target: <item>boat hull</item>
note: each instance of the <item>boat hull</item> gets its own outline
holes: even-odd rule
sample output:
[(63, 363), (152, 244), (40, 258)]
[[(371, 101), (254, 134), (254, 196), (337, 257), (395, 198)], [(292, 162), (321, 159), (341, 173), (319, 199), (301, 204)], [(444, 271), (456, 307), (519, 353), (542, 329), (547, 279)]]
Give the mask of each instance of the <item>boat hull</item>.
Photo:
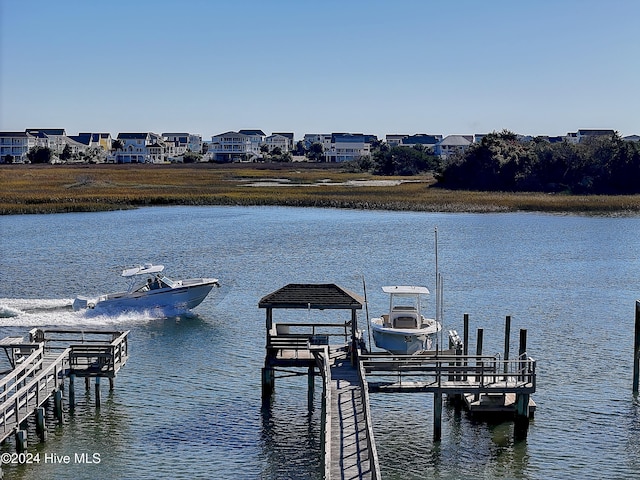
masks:
[(79, 297), (73, 303), (74, 310), (81, 310), (85, 308), (91, 308), (107, 310), (133, 310), (140, 311), (158, 308), (164, 309), (187, 310), (197, 307), (208, 295), (217, 282), (213, 280), (195, 283), (186, 279), (183, 284), (188, 283), (192, 284), (143, 292), (120, 293), (110, 294), (99, 297), (95, 300)]
[(432, 348), (432, 344), (430, 335), (425, 333), (420, 333), (380, 327), (373, 327), (372, 332), (374, 341), (377, 347), (388, 351), (391, 353), (401, 355), (411, 355), (423, 352)]

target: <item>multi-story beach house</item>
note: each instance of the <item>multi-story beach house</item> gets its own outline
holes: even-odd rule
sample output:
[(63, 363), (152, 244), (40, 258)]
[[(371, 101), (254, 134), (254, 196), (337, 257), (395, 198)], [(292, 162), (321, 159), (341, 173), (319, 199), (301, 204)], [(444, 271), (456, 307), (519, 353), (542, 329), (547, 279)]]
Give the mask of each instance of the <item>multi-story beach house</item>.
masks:
[(435, 144), (434, 147), (434, 154), (439, 156), (442, 158), (447, 158), (453, 155), (464, 152), (474, 141), (473, 135), (449, 135)]
[[(295, 147), (294, 133), (290, 132), (273, 132), (271, 136), (272, 137), (276, 136), (285, 137), (287, 145), (286, 146), (286, 150), (282, 149), (283, 153), (286, 151), (292, 151)], [(264, 141), (268, 143), (269, 136)], [(279, 143), (282, 141), (279, 139), (275, 141)]]
[(305, 134), (303, 138), (303, 142), (306, 149), (308, 150), (313, 144), (317, 143), (322, 145), (325, 152), (331, 148), (332, 138), (332, 134)]
[(282, 154), (283, 153), (289, 152), (292, 148), (291, 140), (281, 134), (274, 134), (266, 137), (264, 143), (270, 153), (274, 151), (277, 147)]
[(115, 151), (113, 157), (116, 163), (163, 163), (167, 161), (166, 145), (160, 135), (150, 132), (143, 132), (141, 133), (119, 133), (117, 138), (122, 144), (122, 148)]
[(27, 154), (32, 147), (36, 146), (36, 138), (27, 132), (0, 132), (0, 163), (24, 163), (28, 161)]
[(444, 139), (442, 135), (415, 134), (415, 135), (406, 136), (402, 138), (398, 146), (412, 147), (417, 146), (422, 146), (429, 150), (433, 151), (436, 144)]
[[(63, 152), (64, 148), (68, 143), (69, 138), (67, 137), (65, 129), (26, 129), (25, 131), (36, 138), (36, 146), (50, 149), (54, 155), (58, 156)], [(77, 145), (75, 149), (77, 152)]]
[(202, 153), (203, 144), (202, 137), (196, 134), (182, 133), (162, 133), (162, 136), (165, 142), (170, 142), (175, 146), (174, 155), (180, 156), (188, 151), (196, 153)]
[(359, 133), (355, 134), (349, 133), (332, 133), (330, 148), (324, 150), (324, 157), (326, 162), (340, 162), (356, 160), (360, 157), (370, 155), (370, 144), (368, 143), (365, 135)]
[(230, 131), (218, 135), (212, 136), (212, 140), (209, 146), (208, 153), (213, 161), (220, 162), (234, 162), (249, 161), (255, 156), (257, 157), (258, 153), (252, 151), (252, 142), (250, 136), (237, 132)]

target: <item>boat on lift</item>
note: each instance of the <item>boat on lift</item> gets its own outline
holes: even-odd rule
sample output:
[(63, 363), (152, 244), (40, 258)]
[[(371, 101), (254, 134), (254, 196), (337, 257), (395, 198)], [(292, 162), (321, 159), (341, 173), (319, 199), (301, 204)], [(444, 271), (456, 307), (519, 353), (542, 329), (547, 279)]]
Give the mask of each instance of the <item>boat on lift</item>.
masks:
[(371, 329), (376, 346), (395, 354), (410, 355), (422, 353), (433, 349), (433, 338), (441, 329), (441, 324), (436, 319), (428, 318), (423, 315), (423, 305), (425, 298), (429, 293), (428, 287), (419, 286), (382, 286), (383, 292), (389, 294), (389, 312), (378, 317), (374, 317), (370, 321)]

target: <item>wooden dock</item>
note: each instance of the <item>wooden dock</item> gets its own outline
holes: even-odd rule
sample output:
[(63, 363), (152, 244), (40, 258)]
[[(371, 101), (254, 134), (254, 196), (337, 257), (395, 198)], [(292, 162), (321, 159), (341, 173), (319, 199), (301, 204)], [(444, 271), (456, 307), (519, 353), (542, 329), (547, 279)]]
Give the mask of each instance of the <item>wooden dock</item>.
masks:
[(48, 399), (54, 397), (55, 418), (62, 419), (62, 395), (61, 391), (64, 387), (65, 378), (69, 378), (69, 398), (70, 408), (74, 408), (74, 378), (78, 377), (87, 379), (87, 389), (89, 378), (96, 378), (96, 406), (100, 406), (99, 379), (103, 377), (109, 378), (111, 388), (118, 372), (125, 364), (128, 358), (128, 332), (47, 329), (33, 329), (29, 334), (29, 340), (19, 337), (7, 337), (0, 340), (0, 348), (4, 349), (10, 367), (0, 381), (0, 442), (15, 434), (17, 451), (23, 451), (26, 447), (26, 432), (20, 428), (30, 416), (36, 415), (36, 427), (42, 440), (45, 436), (44, 411), (43, 406)]
[[(509, 359), (510, 316), (505, 323), (505, 355), (482, 355), (483, 329), (478, 329), (476, 355), (468, 355), (468, 315), (464, 320), (464, 343), (454, 331), (449, 332), (449, 350), (407, 356), (367, 352), (357, 327), (355, 311), (363, 307), (360, 297), (332, 284), (291, 284), (261, 299), (259, 306), (266, 309), (266, 352), (262, 378), (263, 402), (268, 403), (275, 388), (276, 373), (281, 369), (289, 376), (292, 368), (302, 368), (299, 375), (308, 375), (308, 402), (311, 410), (313, 399), (314, 377), (317, 371), (323, 378), (322, 416), (323, 420), (322, 438), (325, 479), (380, 479), (380, 469), (369, 404), (369, 394), (376, 392), (421, 392), (434, 394), (434, 441), (441, 440), (443, 396), (464, 405), (471, 413), (507, 415), (516, 420), (516, 435), (526, 435), (526, 429), (536, 407), (531, 397), (536, 388), (536, 361), (526, 354), (526, 330), (521, 330), (519, 353), (515, 359)], [(351, 309), (351, 321), (339, 323), (286, 323), (274, 321), (273, 312), (275, 308), (320, 309)]]

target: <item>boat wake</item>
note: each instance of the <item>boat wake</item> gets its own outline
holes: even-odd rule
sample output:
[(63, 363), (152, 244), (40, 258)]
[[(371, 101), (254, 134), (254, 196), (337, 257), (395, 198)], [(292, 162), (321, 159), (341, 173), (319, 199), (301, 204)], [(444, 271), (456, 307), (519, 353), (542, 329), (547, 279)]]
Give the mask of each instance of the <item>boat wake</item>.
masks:
[(184, 316), (186, 311), (178, 309), (152, 309), (141, 311), (130, 311), (103, 309), (73, 311), (72, 306), (73, 299), (22, 299), (0, 298), (0, 326), (24, 326), (31, 327), (52, 326), (61, 327), (67, 326), (79, 327), (77, 326), (96, 327), (111, 326), (123, 324), (143, 324), (159, 319), (176, 316)]

